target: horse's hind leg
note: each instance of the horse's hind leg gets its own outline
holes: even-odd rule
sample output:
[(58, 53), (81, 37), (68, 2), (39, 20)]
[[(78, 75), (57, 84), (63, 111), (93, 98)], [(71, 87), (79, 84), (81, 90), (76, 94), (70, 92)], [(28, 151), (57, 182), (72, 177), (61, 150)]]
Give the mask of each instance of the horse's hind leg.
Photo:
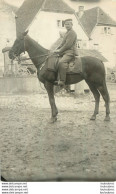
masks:
[(100, 95), (95, 85), (96, 84), (94, 84), (90, 82), (86, 81), (91, 91), (92, 92), (95, 99), (95, 107), (94, 112), (91, 118), (89, 119), (91, 120), (95, 120), (96, 118), (96, 116), (99, 112), (99, 107)]
[(45, 81), (44, 85), (46, 89), (48, 94), (49, 100), (51, 107), (52, 114), (51, 117), (51, 121), (52, 123), (56, 121), (57, 120), (57, 116), (58, 112), (55, 102), (54, 94), (53, 85), (52, 83), (46, 82)]
[(109, 117), (110, 111), (110, 99), (106, 84), (105, 80), (104, 80), (102, 85), (98, 87), (98, 89), (100, 92), (105, 102), (106, 110), (106, 116), (104, 120), (106, 121), (110, 121), (110, 115)]

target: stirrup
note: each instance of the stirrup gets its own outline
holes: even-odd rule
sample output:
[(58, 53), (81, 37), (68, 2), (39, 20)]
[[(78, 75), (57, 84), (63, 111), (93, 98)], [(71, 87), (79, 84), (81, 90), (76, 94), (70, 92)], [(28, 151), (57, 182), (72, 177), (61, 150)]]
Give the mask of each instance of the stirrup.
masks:
[(65, 86), (65, 82), (60, 80), (59, 79), (58, 84), (61, 88), (62, 87)]
[(58, 80), (60, 81), (55, 81), (54, 84), (55, 85), (62, 87), (65, 86), (65, 82), (63, 81)]

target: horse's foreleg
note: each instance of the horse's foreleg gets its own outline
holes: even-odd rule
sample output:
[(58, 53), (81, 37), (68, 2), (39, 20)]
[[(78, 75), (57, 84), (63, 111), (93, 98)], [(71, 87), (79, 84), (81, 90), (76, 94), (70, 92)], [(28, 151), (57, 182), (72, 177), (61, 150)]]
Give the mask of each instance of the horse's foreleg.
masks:
[(51, 121), (52, 123), (56, 121), (57, 120), (57, 116), (58, 112), (55, 102), (54, 93), (53, 87), (54, 87), (52, 83), (47, 82), (46, 81), (44, 85), (46, 89), (48, 94), (49, 100), (51, 107), (51, 113), (52, 113), (51, 117)]
[(92, 92), (95, 99), (95, 107), (94, 112), (91, 118), (89, 119), (91, 120), (95, 120), (96, 118), (96, 116), (99, 112), (99, 107), (100, 95), (97, 89), (96, 90), (96, 86), (94, 84), (86, 82), (88, 83), (86, 84), (88, 84), (91, 91)]

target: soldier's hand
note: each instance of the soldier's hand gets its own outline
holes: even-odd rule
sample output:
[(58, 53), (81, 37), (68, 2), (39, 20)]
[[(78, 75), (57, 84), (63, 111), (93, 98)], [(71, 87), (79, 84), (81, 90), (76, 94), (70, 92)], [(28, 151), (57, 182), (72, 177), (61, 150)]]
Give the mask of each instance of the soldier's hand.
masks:
[(55, 53), (60, 53), (60, 50), (58, 49), (53, 52)]

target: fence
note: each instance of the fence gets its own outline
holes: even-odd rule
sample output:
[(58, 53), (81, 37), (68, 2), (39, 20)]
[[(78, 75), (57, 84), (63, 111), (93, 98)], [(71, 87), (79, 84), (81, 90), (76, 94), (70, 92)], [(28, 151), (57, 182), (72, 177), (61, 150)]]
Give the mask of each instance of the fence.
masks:
[(0, 94), (12, 94), (29, 93), (46, 93), (46, 90), (45, 92), (43, 84), (38, 81), (37, 77), (4, 77), (0, 78)]

